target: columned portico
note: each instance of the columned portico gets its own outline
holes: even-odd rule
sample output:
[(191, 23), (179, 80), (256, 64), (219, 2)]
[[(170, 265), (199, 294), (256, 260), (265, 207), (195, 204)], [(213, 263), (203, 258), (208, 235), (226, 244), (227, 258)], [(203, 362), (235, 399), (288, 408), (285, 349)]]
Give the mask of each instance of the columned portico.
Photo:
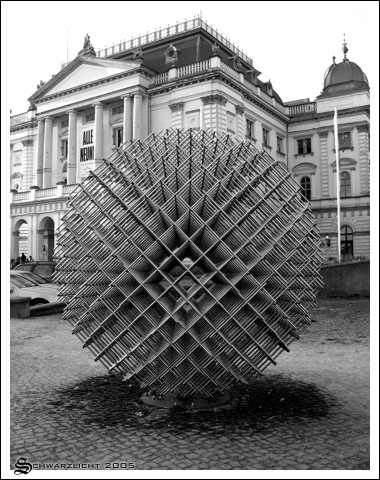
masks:
[(43, 188), (43, 173), (44, 151), (44, 141), (45, 123), (45, 119), (38, 119), (37, 142), (37, 158), (36, 181), (36, 185), (41, 188)]
[(77, 171), (77, 111), (73, 110), (70, 110), (67, 112), (69, 116), (68, 139), (68, 150), (67, 173), (67, 183), (70, 185), (76, 183)]
[(98, 102), (92, 105), (95, 107), (95, 146), (94, 150), (95, 162), (95, 169), (99, 165), (103, 158), (103, 115), (104, 103)]
[(133, 137), (133, 98), (131, 94), (127, 94), (122, 96), (124, 102), (124, 106), (123, 129), (123, 143), (130, 141)]
[(45, 117), (45, 131), (44, 140), (43, 175), (43, 188), (48, 188), (52, 186), (52, 117)]

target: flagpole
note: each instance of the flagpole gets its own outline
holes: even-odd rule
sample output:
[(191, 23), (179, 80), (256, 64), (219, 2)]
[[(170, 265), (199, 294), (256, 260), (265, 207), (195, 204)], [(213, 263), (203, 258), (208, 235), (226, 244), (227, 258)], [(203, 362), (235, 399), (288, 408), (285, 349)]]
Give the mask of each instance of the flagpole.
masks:
[(337, 180), (336, 184), (337, 192), (337, 238), (338, 262), (341, 263), (341, 245), (340, 222), (340, 179), (339, 156), (339, 147), (338, 132), (337, 117), (338, 117), (337, 113), (337, 109), (335, 106), (334, 121), (334, 131), (335, 141), (336, 163), (336, 176)]

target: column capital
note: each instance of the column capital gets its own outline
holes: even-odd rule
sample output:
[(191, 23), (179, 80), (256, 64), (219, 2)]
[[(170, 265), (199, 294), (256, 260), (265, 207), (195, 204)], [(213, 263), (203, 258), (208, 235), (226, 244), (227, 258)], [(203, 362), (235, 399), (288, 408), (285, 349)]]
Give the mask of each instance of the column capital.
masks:
[(146, 96), (147, 94), (146, 89), (142, 88), (143, 87), (139, 87), (132, 91), (131, 94), (133, 96)]
[(369, 126), (370, 125), (367, 124), (358, 126), (357, 127), (358, 132), (369, 132)]
[(48, 121), (52, 122), (54, 117), (50, 115), (43, 117), (43, 121), (44, 119), (46, 123)]
[(124, 93), (126, 94), (122, 94), (120, 97), (120, 98), (125, 99), (131, 99), (133, 98), (133, 94), (131, 93)]
[(184, 104), (184, 102), (182, 101), (180, 102), (176, 102), (169, 104), (169, 108), (173, 111), (179, 111), (183, 110)]
[(322, 132), (318, 132), (318, 135), (323, 138), (323, 137), (327, 137), (329, 132), (327, 131), (320, 131)]
[(236, 107), (236, 114), (243, 115), (245, 111), (245, 108), (242, 106), (238, 105), (234, 106)]
[(78, 110), (74, 109), (69, 109), (71, 110), (67, 110), (65, 113), (69, 115), (72, 114), (77, 114), (79, 113)]
[(106, 105), (104, 103), (100, 102), (96, 102), (94, 103), (90, 106), (97, 108), (102, 107), (103, 109)]
[(201, 100), (204, 105), (216, 103), (216, 104), (225, 105), (226, 105), (227, 101), (227, 99), (223, 96), (219, 94), (212, 94), (214, 95), (210, 95), (203, 97), (201, 97)]

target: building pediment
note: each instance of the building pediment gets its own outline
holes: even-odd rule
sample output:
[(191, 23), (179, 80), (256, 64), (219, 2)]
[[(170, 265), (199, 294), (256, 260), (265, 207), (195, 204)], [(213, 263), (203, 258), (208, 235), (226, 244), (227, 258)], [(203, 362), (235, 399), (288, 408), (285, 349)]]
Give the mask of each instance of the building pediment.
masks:
[(314, 175), (316, 171), (316, 165), (313, 164), (308, 162), (304, 162), (296, 166), (292, 169), (292, 172), (294, 176), (304, 175), (308, 174), (309, 175)]
[(112, 60), (97, 58), (93, 56), (85, 55), (80, 55), (46, 83), (41, 86), (28, 100), (32, 103), (37, 103), (44, 98), (58, 93), (72, 90), (77, 88), (82, 85), (86, 85), (131, 71), (135, 70), (140, 67), (140, 63), (117, 60)]
[[(339, 165), (341, 171), (343, 169), (348, 170), (355, 170), (357, 163), (357, 161), (353, 159), (349, 158), (340, 158), (339, 161)], [(336, 160), (331, 163), (331, 167), (333, 168), (333, 171), (336, 171)]]

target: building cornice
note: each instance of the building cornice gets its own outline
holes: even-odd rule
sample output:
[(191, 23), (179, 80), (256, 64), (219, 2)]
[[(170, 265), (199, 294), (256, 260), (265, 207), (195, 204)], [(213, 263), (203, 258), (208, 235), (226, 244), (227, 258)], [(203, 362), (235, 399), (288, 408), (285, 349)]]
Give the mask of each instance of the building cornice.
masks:
[(219, 80), (226, 84), (242, 95), (250, 102), (277, 119), (286, 124), (289, 122), (289, 117), (285, 114), (266, 104), (261, 100), (252, 92), (243, 85), (232, 79), (224, 72), (220, 70), (216, 70), (212, 71), (206, 71), (190, 77), (182, 77), (179, 79), (175, 79), (171, 81), (148, 87), (149, 94), (153, 96), (157, 95), (194, 84), (206, 82), (212, 80)]
[[(326, 112), (318, 113), (315, 112), (304, 114), (298, 118), (296, 117), (291, 117), (289, 120), (289, 124), (297, 124), (323, 120), (333, 120), (334, 116), (334, 111), (330, 111)], [(342, 118), (353, 115), (366, 114), (370, 115), (370, 105), (366, 105), (364, 106), (356, 107), (345, 109), (339, 110), (338, 114), (338, 118)]]

